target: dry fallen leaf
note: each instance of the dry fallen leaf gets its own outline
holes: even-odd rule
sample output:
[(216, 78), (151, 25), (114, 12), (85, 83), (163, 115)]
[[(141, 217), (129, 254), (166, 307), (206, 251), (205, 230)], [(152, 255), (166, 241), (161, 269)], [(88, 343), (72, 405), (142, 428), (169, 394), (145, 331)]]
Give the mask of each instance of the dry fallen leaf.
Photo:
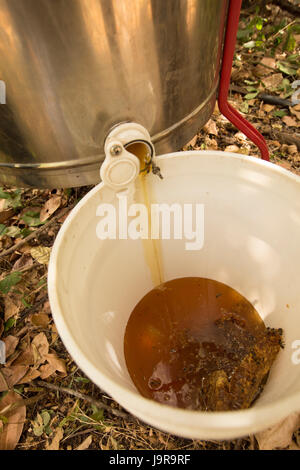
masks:
[(291, 170), (291, 164), (289, 162), (285, 161), (286, 162), (280, 161), (279, 161), (275, 163), (279, 166), (280, 166), (285, 169), (290, 170)]
[(18, 314), (22, 305), (20, 298), (14, 294), (10, 293), (9, 293), (5, 295), (4, 304), (4, 309), (5, 315), (4, 313), (5, 321), (6, 321), (10, 318)]
[(211, 134), (217, 136), (218, 136), (218, 130), (215, 122), (211, 119), (204, 125), (203, 129), (206, 133)]
[(282, 82), (283, 78), (282, 74), (280, 73), (275, 73), (263, 79), (262, 82), (265, 87), (266, 88), (270, 90), (277, 88)]
[(292, 114), (296, 116), (299, 121), (300, 119), (300, 109), (298, 109), (299, 105), (297, 105), (293, 107), (289, 107), (289, 109), (291, 113)]
[(16, 359), (21, 353), (22, 352), (18, 349), (16, 349), (10, 356), (10, 357), (6, 359), (5, 366), (6, 367), (10, 367)]
[(34, 368), (30, 368), (28, 372), (25, 375), (18, 383), (19, 384), (28, 383), (40, 376), (40, 372)]
[(289, 445), (288, 450), (300, 450), (300, 447), (294, 442), (293, 442)]
[(18, 365), (28, 366), (34, 364), (35, 360), (33, 349), (31, 345), (28, 345), (25, 350), (21, 352), (21, 353), (16, 359), (13, 363), (13, 366)]
[(31, 253), (23, 253), (19, 259), (15, 262), (13, 266), (12, 271), (17, 271), (23, 268), (27, 267), (32, 266), (33, 262), (32, 258), (30, 254)]
[(258, 117), (262, 117), (262, 119), (265, 115), (265, 112), (263, 108), (263, 102), (261, 102), (259, 106), (258, 113)]
[(89, 436), (85, 439), (84, 440), (77, 448), (74, 449), (76, 450), (84, 450), (88, 449), (92, 442), (92, 435)]
[(30, 321), (36, 326), (40, 326), (44, 328), (47, 328), (48, 325), (50, 320), (49, 316), (47, 314), (43, 314), (37, 313), (39, 314), (32, 314), (31, 318), (30, 316)]
[(29, 253), (31, 249), (31, 245), (30, 245), (27, 243), (26, 243), (17, 250), (21, 253)]
[(10, 335), (4, 338), (3, 337), (4, 344), (5, 342), (6, 354), (6, 358), (7, 358), (12, 354), (13, 354), (20, 339), (14, 336)]
[(204, 144), (205, 144), (207, 150), (216, 150), (218, 149), (218, 145), (216, 140), (213, 138), (211, 138), (207, 135), (206, 135), (204, 140)]
[(30, 252), (31, 256), (35, 259), (41, 264), (48, 264), (49, 262), (50, 255), (51, 251), (51, 248), (42, 246), (37, 246), (39, 247), (35, 247), (31, 248)]
[(195, 146), (198, 139), (198, 135), (195, 135), (192, 139), (192, 140), (188, 142), (185, 146), (185, 148), (188, 148), (190, 146), (194, 147)]
[(39, 369), (41, 379), (43, 380), (47, 378), (52, 375), (55, 371), (55, 367), (49, 363), (46, 364), (41, 366)]
[(225, 148), (225, 152), (235, 152), (235, 153), (239, 152), (240, 148), (236, 145), (230, 145)]
[(63, 436), (63, 429), (61, 428), (57, 428), (57, 429), (50, 445), (47, 441), (46, 446), (46, 450), (59, 450), (59, 445), (61, 440)]
[(234, 135), (235, 139), (237, 139), (240, 143), (244, 143), (247, 142), (247, 138), (245, 134), (239, 131), (240, 132), (238, 132)]
[(42, 332), (37, 335), (36, 335), (32, 341), (31, 345), (33, 346), (33, 351), (34, 355), (36, 353), (37, 357), (35, 357), (35, 364), (40, 364), (44, 363), (46, 359), (46, 355), (48, 354), (49, 350), (49, 344), (46, 335)]
[(45, 356), (46, 360), (47, 360), (47, 364), (41, 366), (39, 370), (40, 371), (41, 377), (43, 380), (47, 378), (55, 372), (60, 372), (63, 376), (67, 375), (66, 365), (64, 360), (57, 357), (58, 356), (54, 353), (50, 353)]
[(239, 68), (237, 69), (233, 67), (232, 71), (231, 76), (233, 82), (239, 82), (249, 78), (249, 71), (244, 68)]
[(294, 144), (290, 145), (288, 147), (288, 153), (291, 155), (296, 155), (298, 153), (298, 149), (296, 145)]
[(265, 431), (260, 432), (255, 435), (260, 450), (284, 449), (290, 445), (292, 441), (292, 436), (294, 431), (299, 427), (300, 423), (300, 413), (294, 413), (275, 425)]
[(269, 141), (270, 143), (268, 144), (274, 146), (278, 148), (282, 145), (281, 144), (280, 142), (276, 140), (271, 140), (273, 141)]
[[(24, 404), (15, 408), (10, 411), (5, 412), (5, 416), (9, 421), (3, 425), (2, 432), (0, 432), (0, 450), (14, 450), (21, 436), (26, 416), (26, 408)], [(0, 414), (11, 405), (18, 401), (19, 402), (21, 398), (20, 395), (12, 391), (10, 391), (1, 399), (0, 404)]]
[(214, 116), (219, 116), (220, 114), (219, 108), (218, 106), (218, 102), (216, 102), (215, 105), (213, 113)]
[(51, 312), (50, 303), (48, 300), (43, 304), (42, 311), (43, 309), (43, 313), (47, 313), (50, 314)]
[(52, 331), (51, 337), (52, 343), (52, 344), (57, 340), (58, 336), (58, 332), (56, 327), (54, 323), (53, 323), (50, 328)]
[(60, 372), (65, 375), (67, 374), (67, 372), (65, 362), (63, 359), (58, 358), (56, 354), (52, 353), (46, 355), (47, 362), (53, 367), (54, 367), (54, 370)]
[(263, 105), (263, 110), (267, 112), (268, 113), (274, 109), (275, 107), (274, 105), (266, 104)]
[(276, 62), (276, 60), (272, 57), (264, 57), (260, 62), (260, 64), (262, 64), (272, 68), (275, 68)]
[(0, 212), (1, 212), (5, 209), (7, 208), (7, 200), (3, 198), (1, 199), (0, 200)]
[(60, 207), (61, 203), (61, 197), (57, 195), (54, 195), (46, 202), (41, 210), (40, 215), (40, 219), (42, 223), (46, 220)]
[[(13, 208), (8, 208), (10, 209), (2, 210), (0, 212), (0, 223), (2, 223), (9, 219), (13, 216), (15, 212)], [(3, 201), (5, 201), (4, 199)]]
[(17, 366), (5, 367), (1, 368), (0, 371), (0, 392), (5, 391), (10, 389), (22, 379), (26, 373), (29, 367), (21, 365), (15, 365)]
[[(276, 69), (275, 68), (276, 64), (276, 60), (274, 58), (268, 57), (264, 57), (258, 65), (256, 66), (255, 71), (255, 75), (260, 76), (258, 77), (270, 74), (270, 71), (269, 67)], [(265, 65), (266, 67), (263, 66)]]
[(6, 346), (4, 341), (0, 340), (0, 364), (5, 364), (6, 362)]
[(293, 118), (289, 116), (284, 116), (282, 119), (283, 122), (289, 127), (298, 127), (300, 124)]

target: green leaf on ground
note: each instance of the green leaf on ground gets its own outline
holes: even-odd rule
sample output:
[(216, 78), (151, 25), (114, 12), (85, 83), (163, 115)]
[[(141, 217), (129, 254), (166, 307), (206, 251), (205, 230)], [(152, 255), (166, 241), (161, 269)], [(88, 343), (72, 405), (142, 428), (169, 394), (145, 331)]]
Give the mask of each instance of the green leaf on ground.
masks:
[(84, 377), (75, 377), (74, 380), (75, 382), (88, 383), (90, 382), (90, 380)]
[(3, 190), (3, 188), (0, 188), (0, 199), (6, 199), (7, 201), (7, 207), (18, 208), (18, 207), (22, 207), (21, 199), (21, 195), (22, 193), (21, 189), (18, 189), (10, 193)]
[(104, 418), (104, 414), (103, 409), (100, 409), (98, 408), (94, 405), (92, 405), (93, 414), (91, 415), (91, 419), (98, 422), (102, 422)]
[(239, 107), (239, 108), (242, 113), (247, 114), (249, 110), (249, 105), (247, 101), (243, 101)]
[(261, 30), (263, 26), (264, 20), (262, 17), (257, 17), (256, 19), (256, 23), (255, 25), (257, 30)]
[(29, 230), (31, 229), (24, 227), (26, 228), (23, 228), (20, 232), (20, 236), (23, 238), (27, 237), (32, 231), (33, 230)]
[(295, 49), (296, 45), (296, 41), (294, 36), (292, 32), (293, 31), (289, 31), (287, 35), (286, 40), (283, 46), (283, 50), (285, 51), (291, 52)]
[(244, 98), (247, 100), (249, 100), (253, 99), (257, 96), (259, 92), (257, 91), (255, 92), (246, 94)]
[(28, 211), (22, 215), (22, 219), (24, 222), (25, 223), (31, 227), (42, 225), (46, 222), (41, 222), (39, 212), (28, 210), (30, 211)]
[(6, 333), (10, 328), (14, 327), (16, 323), (16, 319), (13, 317), (10, 318), (5, 322), (4, 329)]
[[(249, 80), (245, 79), (244, 82), (245, 84), (250, 85), (256, 85), (258, 82), (254, 80)], [(252, 90), (247, 90), (250, 91)], [(256, 88), (255, 89), (256, 91)]]
[(248, 92), (257, 92), (257, 88), (253, 86), (247, 86), (246, 88)]
[(8, 422), (8, 418), (6, 416), (2, 415), (0, 415), (0, 421), (1, 421), (5, 424), (9, 423)]
[(283, 117), (289, 113), (285, 110), (277, 110), (279, 111), (274, 111), (273, 115), (276, 117), (281, 117), (279, 118)]
[(44, 432), (48, 435), (52, 434), (52, 430), (50, 426), (50, 425), (52, 410), (44, 410), (39, 414), (38, 412), (37, 416), (33, 422), (33, 432), (35, 436), (40, 437)]
[(296, 69), (291, 67), (290, 64), (288, 64), (284, 62), (278, 62), (277, 64), (277, 68), (282, 72), (288, 75), (294, 75), (298, 72), (297, 71)]
[(19, 227), (15, 226), (12, 226), (8, 227), (6, 232), (5, 234), (10, 237), (15, 238), (20, 235), (21, 231)]
[(22, 304), (27, 308), (31, 308), (32, 306), (32, 305), (28, 303), (25, 299), (25, 297), (22, 297), (21, 300)]
[(7, 294), (13, 286), (20, 282), (20, 281), (22, 278), (22, 273), (21, 273), (17, 271), (11, 273), (2, 280), (0, 282), (0, 292), (4, 293), (2, 294)]
[(6, 234), (7, 230), (7, 226), (3, 224), (0, 224), (0, 237), (4, 236)]
[(295, 64), (296, 65), (298, 64), (299, 58), (299, 54), (293, 54), (289, 56), (288, 55), (287, 60), (290, 62)]

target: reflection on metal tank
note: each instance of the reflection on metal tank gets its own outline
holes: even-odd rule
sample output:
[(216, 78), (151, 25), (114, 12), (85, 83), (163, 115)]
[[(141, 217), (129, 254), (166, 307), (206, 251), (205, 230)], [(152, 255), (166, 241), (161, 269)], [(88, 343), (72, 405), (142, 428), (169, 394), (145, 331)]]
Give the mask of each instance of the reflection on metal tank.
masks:
[(210, 117), (214, 107), (218, 84), (223, 36), (228, 0), (75, 0), (0, 0), (0, 78), (6, 85), (6, 104), (0, 104), (0, 182), (19, 186), (66, 187), (96, 183), (99, 179), (99, 167), (104, 158), (103, 142), (112, 126), (125, 121), (138, 122), (148, 129), (158, 154), (179, 150)]

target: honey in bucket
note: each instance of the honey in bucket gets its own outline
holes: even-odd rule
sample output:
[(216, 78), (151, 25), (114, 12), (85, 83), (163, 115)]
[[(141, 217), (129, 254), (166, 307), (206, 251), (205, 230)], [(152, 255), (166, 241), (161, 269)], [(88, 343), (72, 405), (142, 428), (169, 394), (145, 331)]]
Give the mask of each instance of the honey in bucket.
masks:
[(214, 411), (242, 409), (250, 407), (260, 394), (265, 384), (271, 367), (282, 345), (282, 330), (267, 328), (258, 313), (249, 301), (235, 290), (225, 284), (209, 279), (197, 277), (186, 277), (172, 280), (161, 284), (146, 294), (135, 307), (127, 323), (124, 340), (124, 350), (127, 367), (135, 386), (142, 395), (167, 405), (196, 410)]

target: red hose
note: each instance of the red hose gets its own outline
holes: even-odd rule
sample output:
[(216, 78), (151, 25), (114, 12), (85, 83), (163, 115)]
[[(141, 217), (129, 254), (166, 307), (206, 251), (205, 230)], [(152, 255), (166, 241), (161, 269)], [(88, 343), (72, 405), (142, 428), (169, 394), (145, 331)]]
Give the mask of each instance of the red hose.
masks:
[(236, 41), (236, 37), (238, 28), (240, 12), (242, 0), (230, 0), (227, 23), (225, 37), (222, 63), (219, 89), (218, 100), (219, 111), (242, 132), (254, 143), (257, 145), (260, 150), (262, 159), (269, 161), (269, 152), (264, 137), (245, 119), (241, 115), (241, 114), (228, 103), (228, 93), (230, 82), (231, 71)]

